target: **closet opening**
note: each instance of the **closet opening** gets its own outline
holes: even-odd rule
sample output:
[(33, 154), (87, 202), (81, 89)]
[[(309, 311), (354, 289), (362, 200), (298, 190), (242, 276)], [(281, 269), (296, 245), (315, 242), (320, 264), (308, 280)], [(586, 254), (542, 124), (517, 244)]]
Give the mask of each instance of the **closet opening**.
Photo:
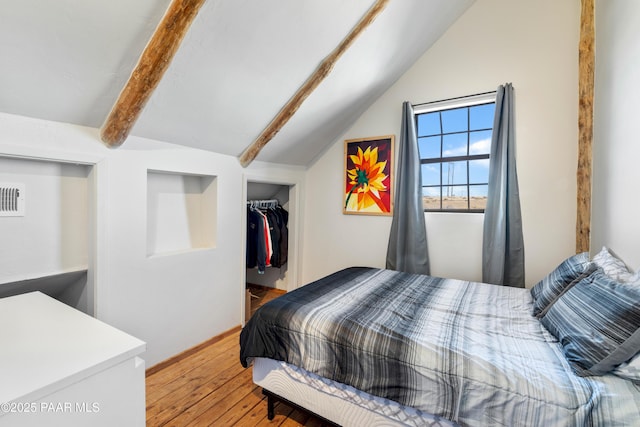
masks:
[(246, 199), (245, 280), (245, 322), (249, 319), (252, 313), (259, 305), (282, 294), (295, 287), (295, 257), (292, 249), (295, 245), (295, 227), (296, 215), (295, 186), (291, 185), (265, 182), (254, 182), (248, 181), (246, 188)]

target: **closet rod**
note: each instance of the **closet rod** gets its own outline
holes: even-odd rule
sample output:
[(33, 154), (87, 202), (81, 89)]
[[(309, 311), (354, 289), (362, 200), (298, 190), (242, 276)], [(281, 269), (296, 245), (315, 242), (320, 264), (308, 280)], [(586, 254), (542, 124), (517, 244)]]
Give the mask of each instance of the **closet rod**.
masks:
[(264, 200), (249, 200), (246, 202), (248, 206), (253, 207), (275, 207), (279, 205), (279, 201), (276, 199), (266, 199)]

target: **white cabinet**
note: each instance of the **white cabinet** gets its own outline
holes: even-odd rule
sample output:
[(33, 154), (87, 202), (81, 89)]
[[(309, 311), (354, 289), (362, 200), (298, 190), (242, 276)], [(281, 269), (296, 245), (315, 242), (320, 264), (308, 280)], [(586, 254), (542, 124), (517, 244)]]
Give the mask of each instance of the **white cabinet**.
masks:
[(146, 346), (144, 342), (39, 292), (33, 292), (0, 299), (0, 426), (20, 427), (25, 426), (145, 426), (145, 363), (140, 357)]

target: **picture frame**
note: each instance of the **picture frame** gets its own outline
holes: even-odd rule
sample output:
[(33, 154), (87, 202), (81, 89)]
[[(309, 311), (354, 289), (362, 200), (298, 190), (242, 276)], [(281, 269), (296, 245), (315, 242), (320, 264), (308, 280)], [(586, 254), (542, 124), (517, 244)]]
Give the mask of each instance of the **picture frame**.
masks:
[(376, 215), (393, 215), (393, 164), (395, 135), (390, 135), (344, 140), (344, 147), (343, 200), (342, 198), (343, 214)]

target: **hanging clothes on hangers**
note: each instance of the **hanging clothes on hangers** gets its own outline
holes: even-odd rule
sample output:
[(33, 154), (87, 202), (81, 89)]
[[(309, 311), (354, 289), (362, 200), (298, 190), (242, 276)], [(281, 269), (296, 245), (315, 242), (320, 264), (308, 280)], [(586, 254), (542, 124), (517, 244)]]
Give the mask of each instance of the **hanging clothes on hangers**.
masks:
[(276, 200), (256, 200), (247, 202), (247, 243), (246, 264), (247, 268), (257, 268), (259, 273), (264, 273), (266, 267), (281, 267), (286, 263), (288, 246), (288, 231), (287, 227), (288, 219), (288, 214)]
[(259, 272), (264, 272), (266, 265), (266, 245), (264, 239), (264, 223), (261, 215), (257, 210), (252, 207), (247, 207), (247, 229), (246, 264), (247, 268), (256, 268), (257, 266)]
[(287, 263), (288, 257), (288, 213), (282, 206), (278, 205), (273, 208), (273, 215), (274, 215), (278, 231), (278, 239), (277, 256), (275, 260), (272, 257), (272, 265), (275, 267), (280, 267)]
[(281, 256), (280, 251), (280, 244), (281, 234), (280, 225), (278, 219), (278, 215), (275, 210), (275, 208), (269, 208), (264, 212), (267, 218), (269, 224), (269, 228), (271, 239), (272, 245), (271, 243), (272, 252), (270, 260), (270, 264), (274, 267), (279, 267), (283, 264), (280, 261)]

